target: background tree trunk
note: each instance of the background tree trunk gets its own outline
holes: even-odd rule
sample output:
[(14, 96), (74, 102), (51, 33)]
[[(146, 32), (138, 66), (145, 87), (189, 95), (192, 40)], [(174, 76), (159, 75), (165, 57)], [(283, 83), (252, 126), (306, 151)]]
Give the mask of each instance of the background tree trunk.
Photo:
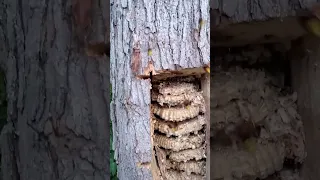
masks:
[[(151, 180), (151, 170), (138, 164), (147, 164), (151, 162), (152, 148), (150, 133), (150, 79), (145, 80), (141, 80), (134, 77), (131, 67), (131, 57), (133, 50), (133, 45), (139, 41), (140, 43), (141, 65), (138, 70), (140, 75), (148, 62), (148, 49), (152, 50), (152, 58), (156, 70), (167, 69), (174, 70), (180, 67), (185, 68), (201, 67), (205, 64), (209, 64), (210, 48), (210, 35), (209, 1), (198, 0), (194, 1), (182, 1), (178, 0), (168, 1), (158, 1), (154, 0), (148, 1), (136, 0), (134, 1), (127, 0), (123, 1), (111, 1), (111, 69), (112, 89), (111, 118), (113, 122), (114, 145), (116, 158), (118, 166), (118, 175), (119, 179), (146, 180)], [(198, 34), (200, 19), (203, 19), (204, 24)]]
[[(78, 1), (47, 0), (43, 1), (0, 0), (0, 7), (0, 63), (6, 73), (8, 108), (8, 122), (3, 131), (1, 144), (3, 179), (8, 180), (56, 180), (68, 179), (105, 180), (109, 175), (109, 120), (108, 111), (109, 107), (108, 62), (107, 58), (89, 58), (82, 52), (74, 32), (75, 26), (72, 16), (71, 6)], [(93, 31), (89, 32), (89, 40), (108, 41), (106, 29), (108, 25), (107, 17), (109, 5), (107, 1), (92, 1), (91, 24)]]

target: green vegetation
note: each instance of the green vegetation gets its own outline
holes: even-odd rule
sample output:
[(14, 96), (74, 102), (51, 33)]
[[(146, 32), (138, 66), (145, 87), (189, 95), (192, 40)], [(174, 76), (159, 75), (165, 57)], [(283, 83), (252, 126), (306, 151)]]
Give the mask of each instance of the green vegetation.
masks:
[[(113, 135), (112, 126), (112, 122), (110, 119), (110, 166), (111, 180), (118, 180), (117, 175), (117, 166), (116, 162), (114, 158), (114, 152), (112, 144), (113, 144)], [(110, 104), (112, 100), (112, 87), (110, 84)]]
[(111, 180), (118, 180), (117, 175), (117, 166), (116, 162), (114, 158), (114, 151), (112, 147), (113, 140), (112, 127), (112, 123), (110, 123), (110, 130), (111, 128), (110, 137), (110, 166)]

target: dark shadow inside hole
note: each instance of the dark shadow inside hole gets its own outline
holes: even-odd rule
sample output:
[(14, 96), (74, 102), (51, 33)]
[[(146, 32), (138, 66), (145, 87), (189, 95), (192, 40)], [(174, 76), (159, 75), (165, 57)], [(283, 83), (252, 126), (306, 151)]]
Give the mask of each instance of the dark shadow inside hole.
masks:
[(264, 70), (267, 74), (272, 76), (279, 81), (281, 81), (280, 86), (278, 82), (274, 82), (273, 86), (278, 86), (281, 88), (287, 88), (291, 87), (291, 80), (292, 82), (291, 73), (291, 68), (290, 61), (288, 57), (288, 52), (282, 48), (277, 48), (282, 45), (271, 43), (273, 44), (269, 44), (259, 45), (266, 50), (266, 53), (270, 51), (269, 57), (263, 57), (265, 56), (257, 57), (259, 59), (253, 62), (254, 57), (251, 59), (244, 56), (241, 61), (241, 57), (235, 55), (239, 54), (243, 54), (243, 51), (251, 51), (254, 53), (255, 49), (255, 45), (247, 45), (240, 47), (219, 47), (213, 48), (212, 52), (215, 52), (212, 58), (213, 73), (221, 71), (226, 71), (233, 67), (240, 67), (246, 69)]

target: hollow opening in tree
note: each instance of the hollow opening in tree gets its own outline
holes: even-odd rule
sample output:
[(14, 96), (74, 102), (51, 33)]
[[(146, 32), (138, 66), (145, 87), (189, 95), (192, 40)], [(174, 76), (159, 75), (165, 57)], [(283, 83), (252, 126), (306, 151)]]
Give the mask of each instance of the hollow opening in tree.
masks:
[(158, 74), (152, 77), (151, 101), (151, 110), (152, 114), (151, 127), (153, 146), (154, 158), (152, 164), (154, 179), (165, 179), (169, 180), (173, 179), (177, 180), (194, 179), (205, 179), (206, 173), (206, 162), (208, 142), (206, 140), (209, 135), (207, 130), (209, 121), (206, 115), (207, 111), (206, 106), (207, 101), (205, 100), (207, 91), (203, 91), (204, 86), (204, 74), (205, 72), (203, 68), (195, 68), (191, 69), (184, 69), (180, 71), (169, 71)]
[(315, 106), (319, 107), (318, 101), (312, 100), (312, 97), (316, 98), (315, 88), (320, 87), (314, 79), (317, 70), (315, 65), (319, 56), (319, 40), (306, 32), (299, 24), (297, 19), (291, 17), (284, 20), (276, 20), (243, 24), (237, 24), (221, 28), (217, 28), (211, 46), (214, 53), (211, 59), (213, 64), (211, 68), (212, 73), (211, 88), (211, 144), (211, 179), (277, 179), (286, 180), (291, 178), (298, 179), (308, 177), (315, 180), (320, 177), (316, 169), (318, 165), (315, 155), (314, 144), (307, 144), (317, 142), (314, 138), (318, 137), (313, 128), (317, 127), (315, 111), (309, 110)]

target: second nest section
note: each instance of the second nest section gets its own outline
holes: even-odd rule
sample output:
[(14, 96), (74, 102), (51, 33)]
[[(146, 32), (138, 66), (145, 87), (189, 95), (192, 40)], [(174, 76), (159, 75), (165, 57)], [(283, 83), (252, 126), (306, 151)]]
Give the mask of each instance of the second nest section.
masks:
[(254, 179), (258, 178), (263, 179), (283, 169), (283, 164), (286, 159), (290, 159), (298, 163), (302, 163), (306, 157), (305, 146), (305, 138), (301, 118), (297, 112), (297, 93), (286, 91), (271, 85), (271, 78), (264, 71), (260, 70), (243, 69), (236, 67), (227, 71), (214, 73), (211, 83), (211, 135), (213, 140), (211, 142), (211, 169), (213, 177), (210, 179)]

